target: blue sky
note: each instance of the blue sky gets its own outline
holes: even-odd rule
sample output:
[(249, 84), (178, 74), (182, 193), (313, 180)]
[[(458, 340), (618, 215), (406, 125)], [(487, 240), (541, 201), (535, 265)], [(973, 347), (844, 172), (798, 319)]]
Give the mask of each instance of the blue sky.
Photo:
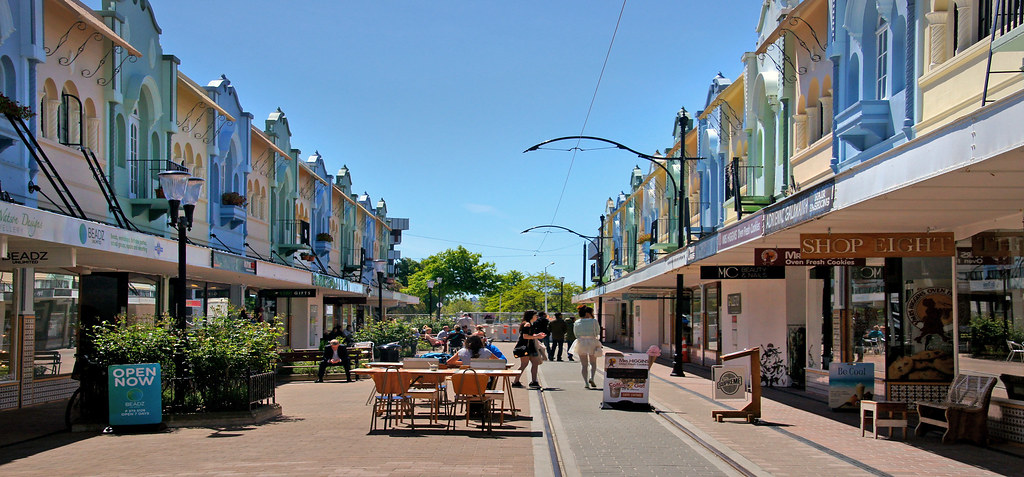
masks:
[(553, 223), (595, 236), (605, 200), (627, 189), (631, 169), (642, 161), (627, 153), (615, 151), (569, 152), (541, 151), (522, 154), (524, 149), (545, 139), (580, 134), (603, 136), (648, 153), (671, 146), (672, 121), (681, 105), (693, 112), (703, 107), (709, 82), (719, 71), (733, 79), (741, 70), (740, 55), (754, 48), (761, 1), (747, 0), (713, 2), (653, 0), (627, 2), (590, 118), (586, 116), (623, 2), (615, 0), (559, 1), (373, 1), (151, 0), (161, 28), (164, 53), (179, 57), (181, 70), (202, 85), (224, 73), (237, 89), (243, 106), (262, 125), (268, 114), (280, 106), (289, 117), (294, 145), (307, 157), (318, 149), (332, 174), (344, 164), (352, 171), (354, 191), (386, 199), (390, 217), (409, 217), (411, 225), (399, 247), (405, 257), (420, 259), (460, 244), (495, 264), (500, 272), (515, 269), (534, 274), (553, 261), (547, 272), (576, 283), (582, 279), (582, 240), (569, 234), (518, 233), (530, 226)]

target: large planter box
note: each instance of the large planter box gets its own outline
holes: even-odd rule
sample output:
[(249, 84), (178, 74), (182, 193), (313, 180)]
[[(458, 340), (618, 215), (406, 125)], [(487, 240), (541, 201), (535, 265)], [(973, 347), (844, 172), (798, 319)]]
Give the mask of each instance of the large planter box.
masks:
[(1009, 399), (1020, 400), (1024, 400), (1024, 376), (1020, 376), (1007, 374), (1001, 374), (1000, 377), (1006, 387), (1007, 394)]
[(246, 222), (246, 210), (244, 206), (230, 205), (224, 205), (222, 204), (220, 208), (220, 213), (221, 225), (231, 228), (236, 228)]
[(331, 249), (332, 242), (316, 240), (313, 245), (314, 250), (317, 255), (323, 255)]

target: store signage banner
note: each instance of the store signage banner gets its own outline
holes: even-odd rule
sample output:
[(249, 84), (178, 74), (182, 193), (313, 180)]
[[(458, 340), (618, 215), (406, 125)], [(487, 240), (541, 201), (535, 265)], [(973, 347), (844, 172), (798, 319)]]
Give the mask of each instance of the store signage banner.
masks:
[(297, 298), (316, 297), (316, 289), (266, 289), (260, 291), (260, 294), (268, 298)]
[(213, 251), (211, 258), (211, 266), (215, 269), (220, 269), (233, 272), (252, 274), (256, 275), (256, 260), (225, 253)]
[(694, 246), (694, 256), (693, 261), (695, 262), (715, 255), (718, 251), (718, 241), (716, 236), (712, 235), (704, 238), (697, 242)]
[(996, 257), (1019, 257), (1024, 256), (1024, 235), (1020, 232), (983, 232), (977, 234), (971, 238), (972, 251), (975, 256)]
[(874, 380), (874, 363), (831, 363), (829, 371), (829, 406), (833, 409), (858, 409), (861, 400), (873, 400)]
[(30, 248), (10, 247), (7, 252), (0, 259), (0, 265), (8, 266), (12, 266), (16, 268), (25, 267), (76, 267), (76, 251), (73, 247), (53, 248), (48, 248), (34, 247)]
[(763, 236), (764, 222), (764, 214), (758, 214), (744, 220), (738, 224), (727, 229), (719, 231), (717, 235), (718, 239), (718, 251), (722, 251), (727, 249), (750, 241)]
[(647, 404), (649, 400), (649, 356), (645, 353), (635, 353), (619, 355), (609, 353), (605, 358), (605, 376), (603, 390), (603, 402), (610, 403), (626, 401), (638, 404)]
[(146, 234), (130, 231), (107, 225), (73, 218), (16, 204), (0, 203), (0, 234), (4, 234), (73, 246), (113, 252), (135, 256), (173, 261), (177, 260), (175, 242)]
[(745, 366), (731, 365), (716, 365), (712, 367), (714, 385), (712, 392), (712, 398), (719, 401), (732, 400), (746, 400), (746, 381), (747, 369)]
[(955, 253), (954, 233), (890, 233), (888, 234), (800, 234), (800, 257), (807, 259), (893, 257), (952, 257)]
[(366, 289), (364, 285), (346, 280), (341, 278), (314, 272), (311, 279), (313, 287), (314, 286), (336, 290), (356, 293), (361, 294), (365, 293)]
[(1008, 265), (1012, 264), (1011, 257), (1007, 256), (1003, 257), (985, 256), (981, 256), (975, 255), (972, 248), (968, 247), (957, 247), (956, 260), (957, 265)]
[(765, 208), (764, 217), (764, 235), (768, 235), (794, 226), (826, 213), (832, 210), (834, 198), (834, 184), (829, 181), (785, 200), (781, 203)]
[(110, 425), (133, 425), (156, 424), (162, 422), (161, 369), (159, 364), (151, 363), (147, 364), (137, 364), (108, 366), (108, 399), (109, 421)]
[(866, 259), (862, 258), (840, 258), (818, 259), (806, 259), (802, 258), (799, 248), (754, 248), (754, 265), (759, 266), (866, 266)]
[(700, 279), (705, 280), (749, 279), (785, 279), (785, 267), (779, 266), (741, 266), (737, 265), (733, 266), (724, 265), (722, 266), (700, 266)]

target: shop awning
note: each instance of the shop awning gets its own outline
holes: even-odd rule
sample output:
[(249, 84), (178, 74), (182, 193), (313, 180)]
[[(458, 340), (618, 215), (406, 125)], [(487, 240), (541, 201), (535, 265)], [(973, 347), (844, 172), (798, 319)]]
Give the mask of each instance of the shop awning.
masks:
[(258, 138), (279, 154), (288, 159), (291, 159), (291, 156), (274, 143), (266, 134), (255, 126), (251, 126), (251, 130), (253, 134), (253, 137)]
[[(789, 25), (785, 20), (789, 18), (805, 18), (816, 13), (816, 8), (827, 4), (826, 0), (805, 0), (784, 15), (785, 16), (776, 28), (768, 35), (755, 52), (757, 54), (761, 54), (765, 52), (767, 48), (781, 37), (785, 30), (794, 30), (799, 28), (795, 25)], [(804, 19), (809, 23), (811, 21)]]
[(54, 2), (72, 12), (75, 16), (115, 44), (121, 47), (129, 54), (136, 57), (143, 57), (142, 53), (138, 51), (106, 25), (89, 7), (76, 0), (53, 0)]
[(178, 83), (199, 97), (205, 103), (226, 117), (228, 121), (234, 122), (235, 118), (211, 98), (209, 97), (204, 89), (189, 78), (179, 70), (178, 73)]

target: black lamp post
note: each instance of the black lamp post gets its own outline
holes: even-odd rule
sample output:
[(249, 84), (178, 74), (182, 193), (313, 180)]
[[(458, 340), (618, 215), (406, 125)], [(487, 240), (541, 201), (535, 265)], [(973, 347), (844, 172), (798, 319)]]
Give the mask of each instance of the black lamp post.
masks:
[[(589, 241), (597, 247), (598, 251), (598, 264), (597, 268), (598, 274), (598, 286), (603, 285), (603, 277), (604, 273), (603, 264), (603, 242), (606, 237), (602, 235), (596, 236), (589, 236), (583, 235), (571, 229), (558, 225), (548, 224), (531, 227), (521, 232), (523, 234), (536, 229), (545, 228), (554, 228), (566, 231), (584, 239)], [(603, 298), (598, 296), (597, 319), (600, 325), (602, 325), (602, 310)], [(584, 247), (584, 264), (586, 260), (586, 250)], [(603, 231), (603, 215), (602, 218), (602, 226), (601, 230)], [(585, 273), (585, 264), (584, 266), (584, 275)], [(601, 326), (602, 331), (603, 333), (603, 326)], [(583, 287), (586, 287), (584, 283)]]
[(440, 321), (441, 317), (442, 292), (440, 285), (442, 282), (442, 278), (438, 276), (435, 280), (435, 285), (438, 290), (437, 295), (438, 293), (437, 304), (437, 320)]
[(433, 313), (433, 301), (432, 294), (435, 284), (434, 280), (427, 280), (426, 284), (428, 289), (428, 304), (426, 308), (427, 314), (429, 318)]
[(385, 260), (373, 260), (373, 266), (377, 280), (378, 298), (378, 321), (383, 321), (385, 317), (385, 311), (383, 305), (382, 290), (383, 292), (386, 262)]
[[(567, 140), (592, 140), (610, 144), (619, 149), (625, 150), (651, 162), (666, 172), (666, 176), (672, 181), (676, 193), (677, 215), (677, 248), (681, 248), (690, 242), (691, 234), (689, 222), (689, 202), (683, 199), (684, 192), (682, 178), (684, 167), (680, 166), (680, 182), (676, 180), (668, 169), (659, 161), (675, 159), (682, 162), (701, 159), (699, 158), (687, 158), (685, 154), (685, 135), (689, 122), (689, 117), (684, 108), (680, 110), (677, 119), (680, 129), (680, 153), (678, 158), (657, 157), (642, 153), (617, 142), (605, 138), (590, 136), (572, 136), (556, 138), (539, 143), (525, 150), (524, 153), (539, 150), (542, 146), (552, 143)], [(675, 321), (676, 332), (674, 338), (675, 351), (672, 375), (677, 376), (684, 376), (682, 357), (682, 331), (684, 324), (683, 308), (678, 304), (683, 298), (681, 277), (677, 282), (677, 301)], [(601, 298), (598, 303), (600, 320)], [(604, 226), (602, 216), (602, 232)]]
[[(186, 327), (186, 280), (187, 276), (186, 261), (187, 230), (190, 230), (193, 223), (194, 210), (200, 196), (204, 180), (193, 176), (184, 170), (162, 172), (158, 174), (161, 186), (169, 202), (170, 208), (169, 212), (170, 226), (177, 228), (178, 252), (178, 276), (175, 285), (174, 316), (177, 329), (184, 331)], [(184, 217), (179, 218), (179, 208), (184, 208)]]

